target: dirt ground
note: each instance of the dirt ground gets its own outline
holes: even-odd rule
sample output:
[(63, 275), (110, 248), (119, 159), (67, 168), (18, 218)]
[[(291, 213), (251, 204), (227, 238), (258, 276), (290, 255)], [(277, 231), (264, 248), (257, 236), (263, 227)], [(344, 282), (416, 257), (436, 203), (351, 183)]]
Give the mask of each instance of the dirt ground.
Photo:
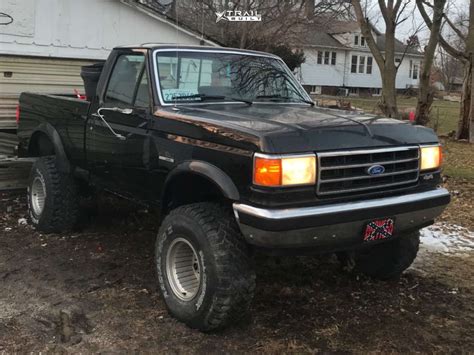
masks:
[[(90, 213), (82, 230), (75, 233), (43, 236), (25, 223), (26, 211), (24, 192), (14, 193), (0, 193), (0, 352), (128, 352), (133, 351), (179, 353), (289, 352), (306, 353), (329, 351), (352, 352), (468, 352), (474, 350), (474, 273), (474, 253), (471, 249), (459, 254), (439, 253), (423, 246), (415, 264), (398, 281), (378, 282), (343, 271), (333, 257), (273, 258), (260, 256), (257, 261), (257, 289), (251, 317), (220, 333), (207, 335), (190, 329), (170, 317), (158, 293), (155, 280), (152, 251), (156, 230), (156, 222), (151, 214), (132, 205), (107, 197), (100, 200), (98, 213)], [(446, 216), (454, 215), (449, 209)]]

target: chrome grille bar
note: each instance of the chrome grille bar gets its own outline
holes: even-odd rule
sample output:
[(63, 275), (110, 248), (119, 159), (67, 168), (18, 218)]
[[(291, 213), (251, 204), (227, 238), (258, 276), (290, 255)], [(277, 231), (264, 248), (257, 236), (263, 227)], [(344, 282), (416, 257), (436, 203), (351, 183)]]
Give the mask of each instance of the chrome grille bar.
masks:
[(397, 163), (401, 163), (414, 161), (419, 159), (417, 156), (416, 158), (399, 160), (390, 161), (376, 162), (366, 163), (362, 164), (346, 165), (331, 166), (325, 167), (321, 167), (320, 170), (344, 169), (351, 168), (369, 166), (376, 164), (380, 165)]
[[(420, 152), (418, 146), (411, 146), (407, 147), (397, 147), (382, 149), (374, 149), (317, 153), (318, 165), (318, 177), (316, 191), (317, 195), (343, 195), (363, 191), (388, 189), (396, 186), (411, 185), (417, 183), (419, 176), (419, 166)], [(387, 170), (379, 175), (369, 175), (366, 168), (374, 165), (383, 165)]]
[[(346, 181), (363, 179), (375, 178), (372, 176), (356, 176), (352, 177), (344, 178), (332, 179), (328, 179), (322, 180), (325, 182), (335, 182)], [(388, 176), (398, 175), (407, 173), (411, 172), (415, 172), (419, 170), (417, 169), (409, 169), (411, 170), (407, 170), (390, 173), (385, 173), (381, 176), (383, 177)]]

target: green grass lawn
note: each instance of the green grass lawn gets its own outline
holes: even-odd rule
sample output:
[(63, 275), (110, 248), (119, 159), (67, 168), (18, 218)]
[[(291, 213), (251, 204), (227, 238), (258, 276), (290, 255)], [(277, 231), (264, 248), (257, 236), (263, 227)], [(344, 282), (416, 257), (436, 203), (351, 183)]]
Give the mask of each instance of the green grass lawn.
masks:
[[(436, 128), (438, 134), (446, 134), (457, 129), (457, 124), (459, 116), (460, 104), (461, 103), (442, 100), (435, 100), (432, 106), (431, 113), (432, 120), (430, 124), (432, 128)], [(364, 110), (364, 111), (372, 113), (378, 113), (377, 103), (381, 99), (377, 97), (358, 98), (356, 97), (347, 98), (351, 103), (351, 105)], [(410, 98), (399, 96), (397, 100), (399, 111), (405, 111), (416, 110), (416, 100), (415, 96)]]

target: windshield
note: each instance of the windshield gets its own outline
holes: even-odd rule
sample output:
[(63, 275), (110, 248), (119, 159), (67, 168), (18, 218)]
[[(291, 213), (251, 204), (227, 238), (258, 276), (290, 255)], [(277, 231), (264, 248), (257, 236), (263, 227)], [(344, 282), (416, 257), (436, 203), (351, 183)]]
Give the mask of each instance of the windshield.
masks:
[(274, 58), (261, 56), (228, 53), (181, 51), (170, 51), (162, 52), (158, 51), (156, 55), (158, 74), (160, 83), (161, 97), (164, 103), (188, 103), (206, 101), (228, 101), (261, 102), (265, 101), (280, 102), (306, 102), (310, 99), (295, 79), (290, 71), (282, 61)]

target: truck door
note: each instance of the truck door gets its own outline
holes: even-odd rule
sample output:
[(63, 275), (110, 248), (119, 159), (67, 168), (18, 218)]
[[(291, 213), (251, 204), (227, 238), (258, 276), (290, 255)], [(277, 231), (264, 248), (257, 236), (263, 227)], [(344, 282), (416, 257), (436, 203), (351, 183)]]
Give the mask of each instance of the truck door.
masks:
[[(118, 55), (108, 81), (104, 95), (95, 112), (93, 112), (87, 128), (87, 158), (90, 165), (90, 170), (104, 182), (109, 188), (125, 194), (132, 194), (138, 198), (146, 195), (148, 172), (147, 162), (145, 160), (147, 147), (148, 131), (148, 125), (151, 115), (149, 77), (146, 66), (145, 56), (143, 52), (128, 52)], [(141, 196), (136, 196), (137, 192)]]

